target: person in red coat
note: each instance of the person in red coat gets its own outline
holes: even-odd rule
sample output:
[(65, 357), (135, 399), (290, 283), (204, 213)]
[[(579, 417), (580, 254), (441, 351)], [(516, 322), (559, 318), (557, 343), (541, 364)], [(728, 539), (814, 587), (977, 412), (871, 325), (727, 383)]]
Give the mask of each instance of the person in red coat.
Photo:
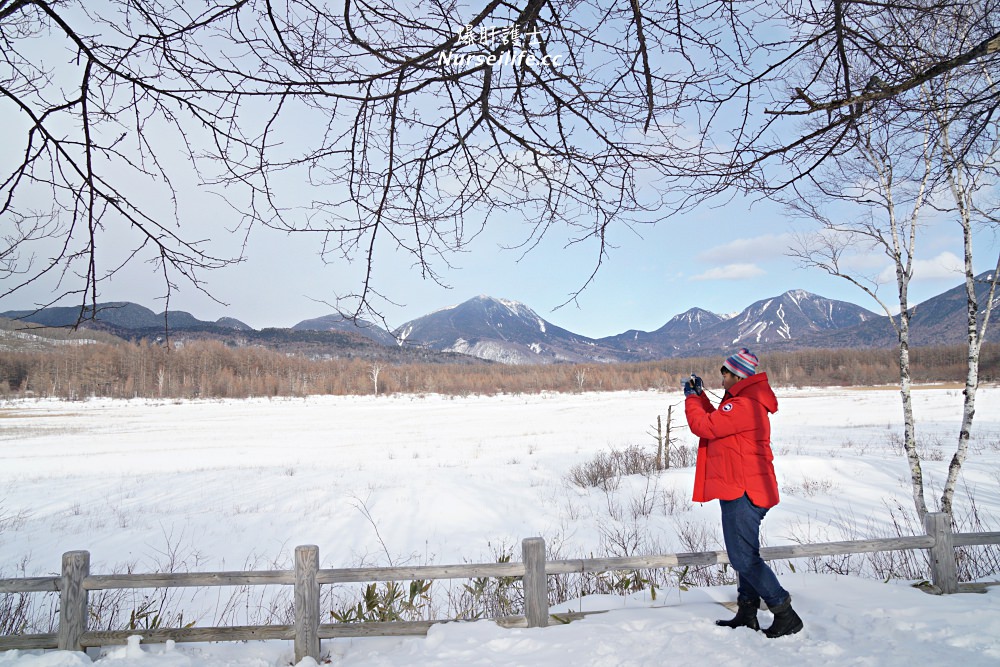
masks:
[(773, 624), (763, 632), (772, 638), (800, 632), (804, 624), (791, 606), (791, 598), (759, 553), (760, 524), (769, 509), (778, 504), (779, 495), (771, 448), (769, 415), (778, 411), (778, 402), (765, 373), (757, 373), (758, 357), (744, 348), (724, 361), (721, 370), (724, 395), (716, 409), (704, 393), (702, 380), (695, 376), (684, 382), (685, 411), (690, 430), (700, 438), (697, 455), (693, 498), (694, 502), (720, 501), (724, 541), (730, 563), (738, 576), (737, 598), (738, 610), (734, 619), (715, 621), (719, 625), (735, 628), (744, 626), (758, 631), (757, 611), (762, 599), (774, 616)]

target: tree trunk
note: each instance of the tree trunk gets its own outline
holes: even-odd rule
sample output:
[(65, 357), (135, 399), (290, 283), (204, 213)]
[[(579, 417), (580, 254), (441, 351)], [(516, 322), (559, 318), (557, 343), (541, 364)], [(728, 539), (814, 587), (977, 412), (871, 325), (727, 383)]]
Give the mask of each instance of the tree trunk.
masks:
[[(657, 443), (656, 468), (658, 471), (664, 469), (664, 443), (662, 431), (662, 417), (657, 415), (656, 439)], [(668, 415), (671, 408), (668, 405)], [(668, 426), (669, 424), (669, 417), (668, 419)]]
[(941, 499), (941, 511), (953, 517), (953, 503), (956, 484), (967, 454), (971, 431), (974, 418), (981, 347), (991, 313), (997, 280), (996, 270), (990, 277), (991, 284), (984, 308), (982, 324), (979, 323), (979, 306), (976, 287), (976, 281), (972, 266), (971, 214), (962, 193), (959, 189), (962, 185), (960, 177), (952, 182), (959, 208), (964, 235), (966, 292), (967, 300), (967, 370), (963, 406), (962, 420), (956, 450), (951, 460)]
[(915, 422), (913, 413), (909, 345), (909, 313), (906, 307), (908, 302), (907, 291), (909, 281), (900, 281), (899, 292), (901, 308), (899, 327), (898, 331), (900, 384), (904, 421), (904, 448), (911, 474), (911, 487), (915, 509), (922, 523), (927, 512), (924, 492), (921, 461), (916, 447)]

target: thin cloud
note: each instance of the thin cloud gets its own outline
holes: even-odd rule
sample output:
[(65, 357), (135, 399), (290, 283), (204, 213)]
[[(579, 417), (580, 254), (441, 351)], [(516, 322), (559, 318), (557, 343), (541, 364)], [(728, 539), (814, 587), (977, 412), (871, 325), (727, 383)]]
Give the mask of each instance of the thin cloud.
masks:
[(721, 258), (736, 259), (742, 258), (755, 260), (781, 258), (785, 256), (794, 239), (792, 234), (785, 233), (781, 234), (768, 234), (751, 238), (735, 239), (724, 244), (713, 247), (698, 254), (697, 259), (701, 261), (717, 261)]
[[(964, 261), (953, 253), (946, 251), (931, 259), (925, 260), (915, 260), (913, 270), (913, 280), (940, 280), (944, 279), (955, 280), (963, 277), (964, 267)], [(879, 281), (889, 283), (894, 282), (896, 278), (894, 266), (887, 266), (879, 276)]]
[(762, 275), (766, 272), (756, 265), (751, 263), (736, 263), (718, 267), (716, 267), (691, 278), (691, 280), (698, 281), (727, 280), (739, 280), (751, 278)]

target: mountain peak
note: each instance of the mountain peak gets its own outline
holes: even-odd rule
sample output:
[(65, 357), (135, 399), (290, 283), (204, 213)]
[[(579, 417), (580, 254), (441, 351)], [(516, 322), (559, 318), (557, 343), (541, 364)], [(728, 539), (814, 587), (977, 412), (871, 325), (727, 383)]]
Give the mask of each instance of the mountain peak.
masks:
[(514, 300), (489, 296), (490, 295), (479, 295), (464, 303), (469, 304), (495, 305), (504, 307), (515, 315), (529, 314), (531, 316), (535, 316), (534, 311), (524, 303)]
[(824, 297), (818, 297), (814, 294), (802, 289), (794, 289), (786, 292), (782, 295), (797, 303), (802, 300), (807, 299), (814, 299), (818, 298), (822, 299)]
[(397, 338), (411, 344), (417, 344), (441, 351), (461, 353), (510, 364), (622, 360), (623, 355), (601, 345), (596, 341), (573, 333), (551, 324), (526, 305), (515, 300), (479, 295), (450, 308), (438, 311), (403, 324), (396, 332)]
[(707, 319), (713, 322), (720, 320), (720, 315), (698, 307), (692, 307), (692, 308), (671, 318), (670, 322), (701, 322)]
[(292, 326), (291, 331), (331, 331), (358, 334), (383, 345), (396, 345), (396, 339), (382, 327), (363, 319), (349, 317), (338, 311), (327, 315), (302, 321)]

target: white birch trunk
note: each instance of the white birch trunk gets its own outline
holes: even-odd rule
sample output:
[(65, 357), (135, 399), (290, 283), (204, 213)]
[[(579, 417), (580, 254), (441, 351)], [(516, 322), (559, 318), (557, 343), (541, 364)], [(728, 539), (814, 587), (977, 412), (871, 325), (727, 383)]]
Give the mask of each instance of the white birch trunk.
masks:
[[(904, 420), (904, 449), (910, 471), (911, 481), (911, 488), (915, 509), (922, 523), (927, 513), (922, 474), (922, 466), (916, 444), (915, 427), (915, 421), (913, 411), (909, 351), (909, 316), (904, 308), (900, 314), (899, 337), (899, 362), (901, 397)], [(901, 302), (905, 302), (905, 284), (901, 288)]]
[(891, 167), (879, 162), (882, 185), (886, 192), (887, 210), (890, 227), (890, 234), (897, 281), (897, 295), (900, 307), (899, 324), (897, 330), (899, 358), (900, 386), (904, 421), (904, 448), (911, 476), (911, 489), (915, 510), (921, 523), (927, 514), (921, 463), (916, 441), (912, 396), (910, 357), (910, 314), (908, 302), (908, 288), (913, 269), (917, 222), (926, 191), (927, 176), (929, 169), (925, 142), (925, 175), (910, 215), (907, 239), (900, 238), (901, 225), (896, 215)]
[[(981, 346), (989, 323), (997, 281), (997, 270), (990, 277), (990, 287), (983, 311), (982, 322), (979, 321), (979, 307), (973, 263), (972, 232), (972, 211), (971, 192), (965, 180), (962, 164), (952, 167), (949, 177), (952, 192), (956, 202), (963, 231), (966, 294), (967, 298), (967, 365), (962, 418), (956, 450), (951, 460), (941, 499), (941, 511), (953, 517), (954, 492), (962, 467), (967, 456), (970, 437), (975, 414), (976, 396), (979, 380), (978, 376)], [(947, 132), (944, 132), (946, 154), (950, 154), (947, 143)], [(996, 268), (1000, 270), (1000, 257)]]
[(966, 226), (966, 255), (965, 260), (966, 272), (967, 314), (967, 370), (965, 382), (962, 419), (956, 450), (951, 460), (941, 499), (941, 511), (953, 518), (953, 503), (955, 487), (962, 467), (967, 456), (969, 439), (975, 412), (976, 391), (978, 386), (978, 373), (981, 343), (978, 327), (978, 303), (972, 266), (971, 249), (969, 245), (970, 232)]

